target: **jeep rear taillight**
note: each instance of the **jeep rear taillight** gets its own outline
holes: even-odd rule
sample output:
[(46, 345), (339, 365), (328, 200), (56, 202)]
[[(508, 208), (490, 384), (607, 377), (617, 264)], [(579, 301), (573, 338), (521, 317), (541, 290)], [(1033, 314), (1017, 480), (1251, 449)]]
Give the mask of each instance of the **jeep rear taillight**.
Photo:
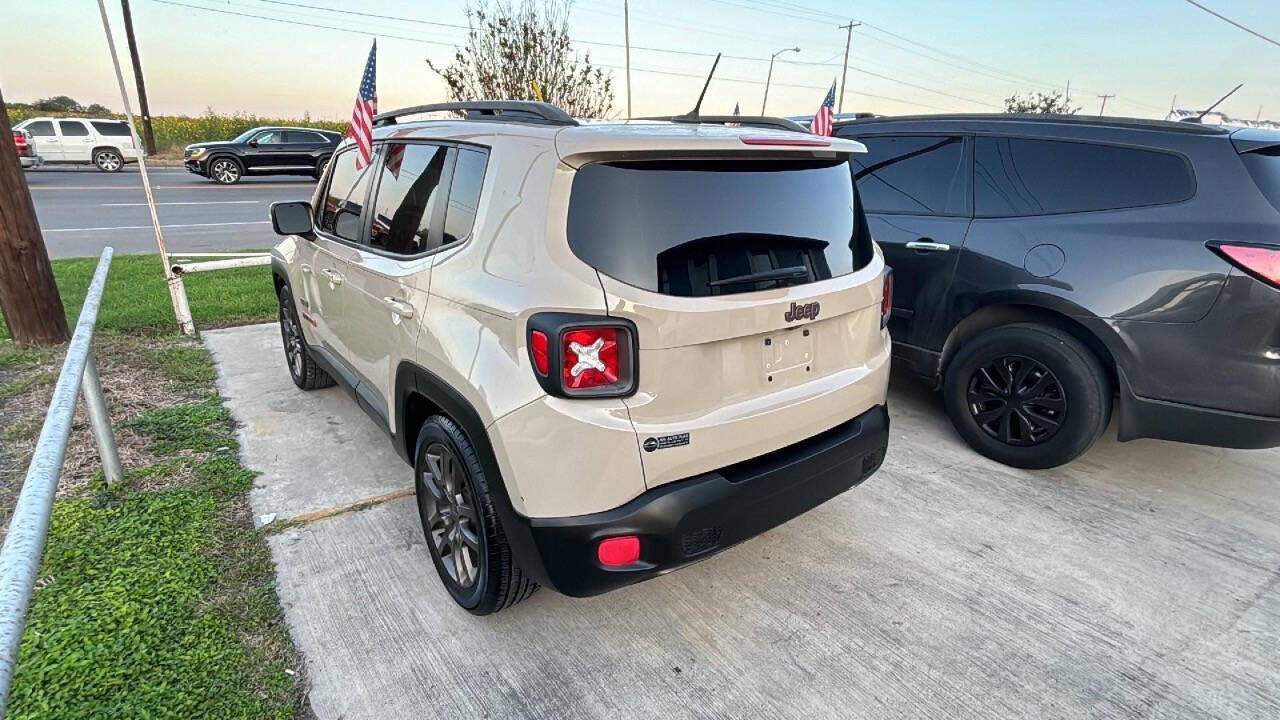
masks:
[(538, 313), (529, 319), (528, 347), (536, 378), (548, 393), (560, 397), (620, 397), (632, 394), (636, 389), (638, 360), (635, 325), (628, 321), (605, 317), (563, 313)]
[(1214, 250), (1231, 263), (1252, 276), (1280, 290), (1280, 248), (1223, 243), (1211, 245)]
[(883, 292), (882, 296), (880, 326), (882, 330), (887, 326), (892, 310), (893, 280), (893, 272), (891, 268), (886, 267), (883, 282)]

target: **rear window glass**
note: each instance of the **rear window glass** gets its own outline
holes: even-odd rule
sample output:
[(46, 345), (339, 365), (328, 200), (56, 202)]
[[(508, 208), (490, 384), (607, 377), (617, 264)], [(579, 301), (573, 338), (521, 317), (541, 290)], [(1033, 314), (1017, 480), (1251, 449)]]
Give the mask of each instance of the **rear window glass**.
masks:
[(853, 157), (855, 177), (861, 198), (868, 212), (934, 215), (967, 214), (963, 156), (963, 138), (958, 136), (857, 137), (868, 149), (868, 154)]
[(392, 143), (387, 148), (373, 205), (374, 214), (369, 243), (374, 248), (398, 255), (415, 255), (434, 248), (430, 240), (430, 229), (438, 196), (438, 189), (445, 170), (448, 149), (437, 145)]
[(1023, 216), (1129, 208), (1173, 203), (1188, 199), (1194, 194), (1195, 185), (1188, 162), (1176, 155), (1140, 149), (1085, 143), (1016, 138), (979, 137), (976, 144), (974, 186), (976, 214), (981, 217)]
[(130, 135), (128, 127), (124, 122), (108, 122), (94, 121), (90, 123), (101, 136), (118, 137), (126, 137)]
[(1241, 156), (1243, 162), (1257, 185), (1264, 195), (1276, 209), (1280, 211), (1280, 147), (1271, 147), (1264, 150), (1246, 153)]
[(480, 151), (461, 148), (458, 152), (448, 202), (444, 231), (444, 243), (447, 244), (464, 239), (470, 234), (473, 227), (487, 163), (487, 153)]
[(872, 255), (869, 235), (847, 161), (842, 159), (767, 161), (675, 161), (591, 164), (576, 172), (568, 213), (568, 242), (575, 255), (607, 276), (646, 290), (684, 297), (732, 294), (807, 283), (847, 274), (868, 263)]

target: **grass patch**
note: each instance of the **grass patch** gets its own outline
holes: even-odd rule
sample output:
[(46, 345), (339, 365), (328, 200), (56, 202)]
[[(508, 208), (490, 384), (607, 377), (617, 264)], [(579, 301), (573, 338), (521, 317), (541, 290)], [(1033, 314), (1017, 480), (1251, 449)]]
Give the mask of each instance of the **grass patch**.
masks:
[[(116, 255), (112, 261), (97, 324), (99, 333), (132, 333), (157, 334), (173, 332), (176, 328), (171, 302), (162, 265), (157, 255)], [(189, 275), (183, 278), (196, 327), (209, 328), (269, 321), (276, 316), (276, 301), (269, 267), (252, 267)], [(70, 324), (74, 325), (98, 261), (97, 257), (52, 260), (54, 274)], [(8, 325), (0, 321), (0, 339), (9, 338)], [(0, 367), (4, 364), (6, 356), (18, 351), (9, 350), (0, 355)]]

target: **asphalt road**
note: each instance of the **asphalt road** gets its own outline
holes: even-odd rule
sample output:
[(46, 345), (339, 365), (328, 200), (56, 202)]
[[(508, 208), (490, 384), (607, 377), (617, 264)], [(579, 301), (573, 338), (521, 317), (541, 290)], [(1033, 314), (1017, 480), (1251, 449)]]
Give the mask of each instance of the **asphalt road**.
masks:
[[(132, 165), (119, 173), (109, 174), (88, 168), (47, 168), (25, 172), (50, 257), (95, 256), (108, 244), (119, 253), (155, 253), (157, 247), (139, 171)], [(280, 200), (309, 200), (316, 182), (302, 176), (248, 177), (235, 186), (221, 186), (179, 168), (151, 168), (149, 172), (163, 232), (169, 252), (234, 251), (268, 248), (277, 242), (267, 215), (271, 203)]]

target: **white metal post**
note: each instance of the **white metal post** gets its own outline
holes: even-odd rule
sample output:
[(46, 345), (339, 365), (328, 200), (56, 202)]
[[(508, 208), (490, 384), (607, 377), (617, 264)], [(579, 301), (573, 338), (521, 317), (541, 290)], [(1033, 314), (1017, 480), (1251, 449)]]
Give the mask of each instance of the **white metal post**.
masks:
[(91, 428), (99, 453), (106, 485), (110, 486), (120, 481), (122, 477), (122, 467), (96, 365), (91, 349), (86, 359), (85, 369), (81, 381), (81, 392), (84, 399)]
[(144, 147), (136, 131), (135, 119), (129, 99), (110, 27), (104, 0), (98, 0), (102, 20), (131, 136), (136, 152), (143, 186), (153, 225), (157, 243), (179, 329), (186, 335), (195, 336), (196, 330), (191, 315), (182, 278), (173, 272), (170, 266), (168, 255), (153, 196), (146, 165)]

